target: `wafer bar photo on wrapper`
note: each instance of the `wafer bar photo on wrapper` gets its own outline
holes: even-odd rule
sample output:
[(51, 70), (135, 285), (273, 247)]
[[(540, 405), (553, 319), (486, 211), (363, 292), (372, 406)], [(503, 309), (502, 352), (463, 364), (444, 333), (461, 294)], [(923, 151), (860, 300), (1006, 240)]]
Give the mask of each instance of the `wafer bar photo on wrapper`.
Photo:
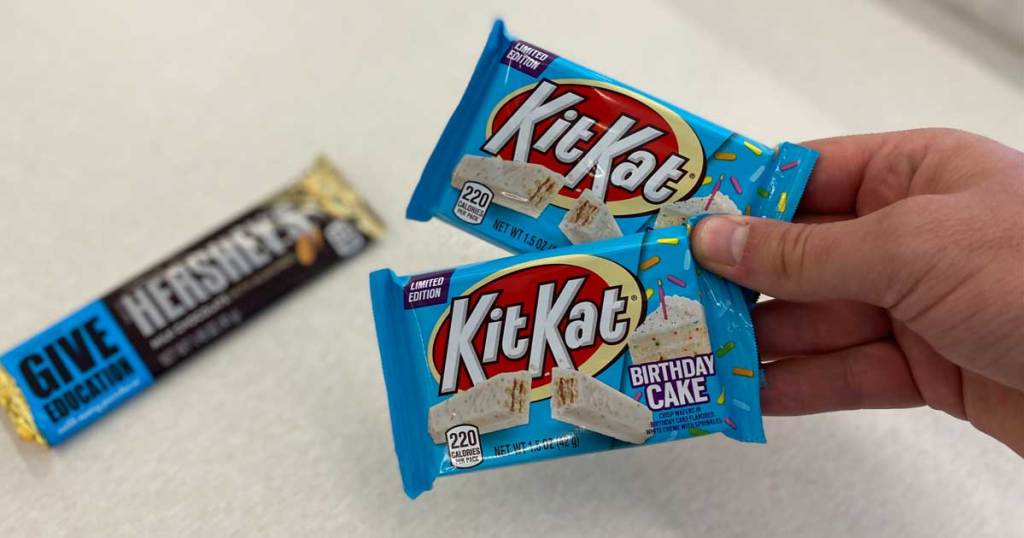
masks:
[(566, 213), (559, 225), (559, 227), (572, 244), (579, 244), (618, 237), (623, 235), (621, 230), (606, 204), (589, 189), (585, 189)]
[(618, 390), (578, 371), (564, 368), (553, 368), (552, 375), (551, 417), (556, 420), (581, 427), (621, 441), (633, 444), (643, 444), (651, 435), (651, 425), (654, 415), (648, 407), (623, 394)]
[(384, 234), (380, 219), (326, 158), (320, 158), (291, 185), (245, 211), (121, 285), (0, 356), (0, 401), (20, 438), (45, 445), (57, 445), (159, 380), (165, 373), (240, 326), (284, 296), (343, 261), (360, 253)]
[(446, 442), (445, 434), (451, 427), (469, 424), (477, 427), (481, 435), (528, 423), (530, 414), (530, 394), (531, 376), (527, 370), (496, 375), (485, 382), (468, 390), (460, 392), (430, 408), (428, 422), (429, 434), (435, 443), (441, 444)]
[(494, 194), (494, 203), (531, 217), (538, 217), (566, 182), (563, 176), (540, 165), (494, 158), (466, 155), (461, 160), (452, 175), (452, 186), (460, 190), (467, 181), (474, 181), (489, 187)]

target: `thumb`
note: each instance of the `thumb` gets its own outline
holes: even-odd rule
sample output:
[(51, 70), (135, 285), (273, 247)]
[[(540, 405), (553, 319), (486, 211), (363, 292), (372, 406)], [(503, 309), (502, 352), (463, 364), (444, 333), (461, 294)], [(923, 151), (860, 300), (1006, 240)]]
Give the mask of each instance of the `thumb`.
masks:
[(843, 299), (860, 301), (884, 307), (892, 306), (903, 292), (898, 282), (913, 281), (911, 260), (895, 246), (890, 230), (888, 238), (885, 228), (875, 213), (856, 219), (823, 224), (794, 224), (765, 218), (730, 216), (715, 216), (704, 219), (695, 227), (691, 239), (695, 258), (707, 269), (742, 285), (781, 299), (804, 301)]

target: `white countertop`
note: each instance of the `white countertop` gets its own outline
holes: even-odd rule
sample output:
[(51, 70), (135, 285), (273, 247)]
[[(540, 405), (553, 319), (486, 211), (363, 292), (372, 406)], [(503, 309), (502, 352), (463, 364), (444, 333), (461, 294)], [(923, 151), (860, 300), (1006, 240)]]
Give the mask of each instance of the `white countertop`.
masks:
[(1024, 52), (984, 39), (947, 14), (920, 2), (684, 2), (680, 1), (472, 3), (292, 2), (7, 2), (0, 10), (0, 306), (0, 347), (9, 347), (283, 184), (323, 151), (337, 162), (388, 221), (391, 233), (379, 247), (320, 279), (60, 448), (50, 451), (23, 444), (5, 427), (0, 435), (0, 537), (71, 536), (679, 536), (1008, 536), (1024, 529), (1024, 461), (966, 424), (930, 410), (862, 412), (767, 420), (768, 445), (740, 445), (719, 436), (442, 479), (415, 503), (404, 498), (394, 458), (366, 284), (368, 271), (386, 265), (407, 273), (495, 257), (500, 251), (438, 223), (404, 222), (403, 209), (431, 148), (461, 94), (494, 15), (503, 14), (516, 35), (626, 81), (765, 142), (942, 124), (977, 131), (1019, 148), (1024, 147)]

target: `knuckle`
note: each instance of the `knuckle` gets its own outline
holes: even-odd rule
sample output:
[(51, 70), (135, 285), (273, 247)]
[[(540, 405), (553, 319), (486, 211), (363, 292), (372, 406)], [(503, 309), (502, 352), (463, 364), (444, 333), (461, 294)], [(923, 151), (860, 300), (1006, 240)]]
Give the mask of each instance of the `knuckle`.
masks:
[(958, 128), (942, 127), (930, 127), (921, 129), (922, 134), (933, 140), (959, 138), (968, 138), (974, 136), (973, 134)]
[(979, 135), (961, 129), (945, 127), (930, 127), (909, 131), (913, 136), (903, 137), (903, 143), (912, 147), (926, 148), (943, 147), (955, 147), (974, 142), (981, 138)]
[(941, 216), (946, 213), (928, 199), (932, 196), (920, 196), (907, 199), (877, 214), (878, 222), (874, 229), (875, 237), (869, 242), (876, 251), (872, 257), (880, 268), (877, 272), (879, 296), (878, 301), (881, 306), (891, 309), (896, 308), (919, 290), (928, 278), (935, 275), (935, 270), (943, 265), (942, 258), (952, 251), (957, 252), (960, 232), (949, 219)]
[(914, 226), (903, 217), (903, 213), (886, 209), (875, 214), (877, 221), (870, 231), (872, 235), (865, 243), (875, 252), (866, 253), (876, 266), (875, 273), (876, 282), (874, 302), (885, 308), (890, 308), (902, 300), (910, 286), (909, 258), (917, 249), (920, 239), (910, 228)]
[(842, 389), (840, 393), (845, 396), (845, 403), (844, 407), (848, 409), (858, 409), (862, 407), (863, 399), (863, 391), (862, 376), (858, 368), (857, 360), (848, 352), (840, 354), (839, 359), (842, 365)]
[(813, 225), (803, 224), (793, 224), (780, 227), (778, 238), (779, 251), (773, 270), (779, 278), (785, 281), (798, 282), (806, 277), (808, 263), (812, 261), (811, 249), (813, 230)]
[(911, 181), (923, 160), (928, 148), (921, 136), (891, 140), (880, 148), (865, 170), (865, 177), (870, 178), (870, 189), (863, 189), (858, 197), (857, 212), (862, 215), (871, 213), (908, 197)]

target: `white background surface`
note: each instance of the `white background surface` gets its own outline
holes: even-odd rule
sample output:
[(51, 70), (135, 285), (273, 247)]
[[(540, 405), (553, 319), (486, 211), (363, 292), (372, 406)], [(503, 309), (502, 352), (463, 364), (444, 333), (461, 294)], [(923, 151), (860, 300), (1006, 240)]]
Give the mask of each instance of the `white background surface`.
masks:
[(322, 278), (56, 451), (44, 451), (0, 432), (0, 536), (538, 536), (1021, 536), (1024, 531), (1024, 463), (1006, 448), (954, 419), (928, 410), (866, 412), (767, 420), (768, 446), (745, 446), (717, 437), (512, 468), (440, 481), (415, 503), (403, 496), (394, 459), (366, 285), (368, 271), (386, 265), (407, 273), (494, 257), (500, 252), (441, 224), (405, 222), (403, 208), (429, 152), (461, 94), (494, 15), (503, 14), (516, 35), (626, 81), (765, 142), (942, 124), (977, 131), (1019, 148), (1024, 147), (1024, 73), (1021, 50), (969, 30), (958, 20), (919, 2), (665, 2), (641, 0), (562, 3), (350, 2), (4, 2), (0, 6), (0, 225), (0, 345), (7, 348), (288, 181), (322, 151), (335, 160), (388, 220), (391, 235), (377, 249)]

